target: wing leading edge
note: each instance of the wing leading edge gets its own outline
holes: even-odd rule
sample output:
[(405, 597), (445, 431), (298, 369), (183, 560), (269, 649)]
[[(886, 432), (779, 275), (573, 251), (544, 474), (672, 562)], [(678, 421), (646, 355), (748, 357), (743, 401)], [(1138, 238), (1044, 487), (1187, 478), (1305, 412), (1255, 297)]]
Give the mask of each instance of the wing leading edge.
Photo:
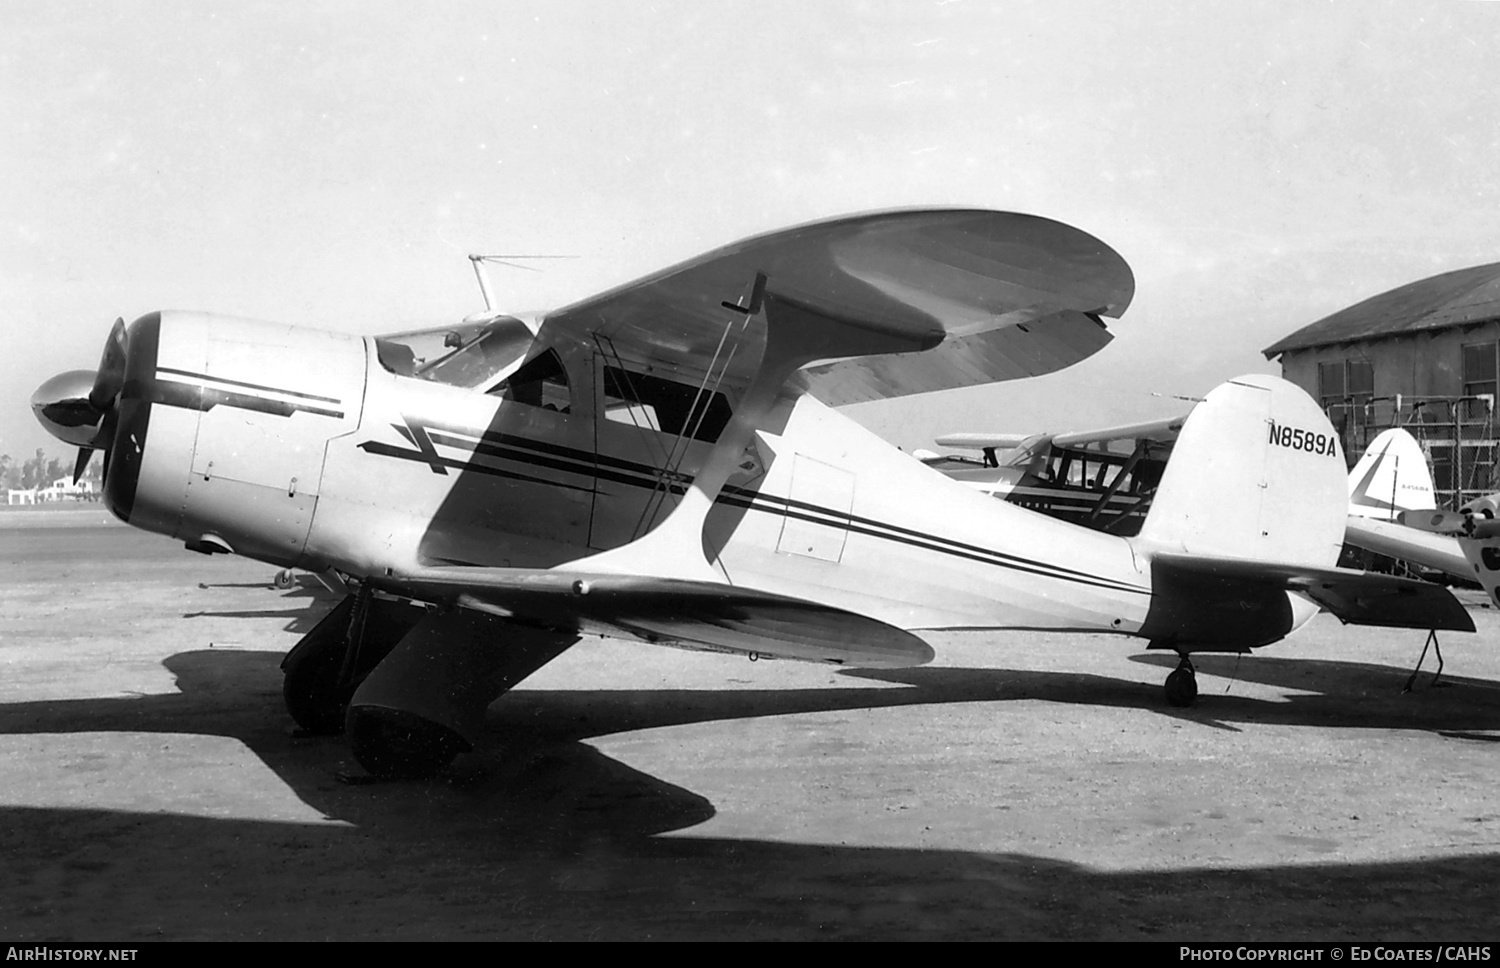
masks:
[(631, 575), (465, 567), (424, 569), (411, 575), (370, 579), (377, 588), (425, 600), (494, 614), (549, 628), (598, 633), (623, 633), (646, 641), (866, 668), (896, 668), (924, 664), (934, 658), (932, 647), (914, 634), (859, 614), (782, 595), (714, 583)]

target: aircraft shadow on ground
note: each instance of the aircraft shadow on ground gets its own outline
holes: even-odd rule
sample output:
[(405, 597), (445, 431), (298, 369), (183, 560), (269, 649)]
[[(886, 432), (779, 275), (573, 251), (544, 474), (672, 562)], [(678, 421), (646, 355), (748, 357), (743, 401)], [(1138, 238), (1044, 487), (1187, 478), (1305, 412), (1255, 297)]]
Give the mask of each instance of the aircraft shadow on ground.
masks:
[(485, 825), (442, 823), (368, 829), (113, 811), (0, 808), (0, 853), (7, 865), (0, 887), (0, 932), (13, 941), (84, 939), (382, 939), (937, 940), (1122, 940), (1489, 941), (1500, 926), (1492, 894), (1500, 857), (1485, 855), (1409, 862), (1110, 872), (1028, 854), (794, 844), (740, 839), (577, 836), (565, 841), (541, 838), (522, 819)]
[[(1500, 682), (1456, 675), (1452, 661), (1434, 685), (1435, 661), (1431, 655), (1407, 692), (1411, 671), (1380, 664), (1256, 655), (1243, 656), (1209, 654), (1193, 656), (1200, 687), (1198, 704), (1185, 710), (1161, 706), (1162, 712), (1222, 727), (1234, 722), (1361, 728), (1419, 729), (1456, 736), (1500, 729)], [(1235, 694), (1235, 681), (1261, 684), (1289, 691), (1275, 702)], [(1132, 656), (1130, 660), (1170, 670), (1178, 663), (1175, 654), (1149, 653)], [(1488, 739), (1472, 735), (1460, 738)]]
[[(280, 591), (274, 600), (278, 608), (227, 610), (204, 610), (182, 613), (182, 618), (238, 618), (253, 619), (284, 617), (287, 621), (283, 628), (285, 632), (303, 634), (311, 630), (338, 601), (336, 596), (315, 579), (308, 576), (297, 576), (292, 588)], [(272, 582), (198, 584), (200, 588), (273, 589)]]
[[(1421, 730), (1462, 737), (1500, 729), (1500, 691), (1493, 683), (1455, 677), (1452, 688), (1400, 694), (1398, 669), (1361, 663), (1255, 658), (1240, 662), (1239, 677), (1295, 690), (1274, 700), (1211, 693), (1186, 711), (1166, 707), (1156, 686), (1088, 673), (926, 667), (896, 670), (850, 670), (846, 675), (909, 688), (827, 687), (800, 689), (517, 690), (500, 699), (488, 712), (486, 740), (442, 782), (472, 810), (490, 814), (496, 822), (522, 821), (538, 836), (596, 834), (644, 836), (693, 826), (713, 816), (714, 808), (705, 798), (614, 761), (587, 744), (588, 739), (642, 730), (760, 717), (943, 704), (1035, 701), (1150, 710), (1217, 728), (1231, 722)], [(243, 742), (310, 804), (331, 817), (380, 826), (380, 798), (332, 781), (337, 771), (358, 772), (340, 738), (295, 739), (282, 703), (278, 652), (200, 649), (171, 656), (163, 664), (175, 676), (179, 693), (123, 698), (37, 701), (0, 705), (0, 734), (91, 732), (168, 732), (226, 736)], [(1199, 665), (1207, 677), (1229, 671), (1234, 657), (1210, 657)]]
[[(624, 731), (759, 716), (960, 702), (1048, 701), (1134, 708), (1159, 702), (1155, 687), (1099, 675), (1006, 670), (926, 668), (849, 674), (911, 688), (517, 691), (489, 713), (490, 743), (441, 780), (350, 788), (334, 780), (335, 769), (350, 766), (341, 739), (295, 740), (280, 701), (279, 653), (213, 650), (177, 654), (166, 661), (182, 693), (147, 697), (14, 703), (0, 707), (0, 734), (94, 731), (201, 733), (228, 736), (247, 744), (306, 803), (350, 827), (91, 810), (0, 807), (0, 852), (8, 875), (0, 885), (0, 934), (13, 938), (422, 938), (819, 938), (1462, 939), (1493, 936), (1500, 919), (1491, 899), (1500, 857), (1482, 856), (1403, 863), (1110, 873), (1036, 856), (656, 836), (701, 824), (715, 814), (708, 799), (601, 754), (583, 740)], [(1239, 677), (1304, 690), (1337, 690), (1275, 702), (1217, 695), (1181, 715), (1325, 726), (1368, 725), (1358, 685), (1395, 678), (1391, 668), (1354, 663), (1260, 660)], [(1437, 702), (1390, 700), (1398, 715), (1376, 715), (1384, 728), (1472, 730), (1500, 728), (1500, 709), (1478, 700), (1480, 681), (1461, 680)]]

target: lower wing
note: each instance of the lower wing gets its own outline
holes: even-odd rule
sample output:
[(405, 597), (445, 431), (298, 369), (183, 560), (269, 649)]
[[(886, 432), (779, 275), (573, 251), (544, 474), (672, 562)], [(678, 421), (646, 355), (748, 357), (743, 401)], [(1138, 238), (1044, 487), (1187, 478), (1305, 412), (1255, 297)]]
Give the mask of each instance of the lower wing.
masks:
[(722, 584), (644, 576), (490, 568), (428, 568), (408, 575), (371, 578), (373, 587), (433, 602), (468, 608), (547, 627), (627, 635), (652, 642), (867, 668), (895, 668), (925, 664), (935, 656), (931, 647), (914, 634), (863, 615), (799, 599)]

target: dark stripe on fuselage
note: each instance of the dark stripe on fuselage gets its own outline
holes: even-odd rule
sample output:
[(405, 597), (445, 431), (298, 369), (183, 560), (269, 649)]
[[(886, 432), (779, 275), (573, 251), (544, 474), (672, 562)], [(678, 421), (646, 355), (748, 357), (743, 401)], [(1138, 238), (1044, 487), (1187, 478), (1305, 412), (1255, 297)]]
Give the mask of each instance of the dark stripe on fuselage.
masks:
[(160, 374), (171, 374), (249, 389), (269, 392), (337, 405), (341, 403), (341, 399), (322, 396), (265, 385), (256, 384), (167, 367), (159, 367), (156, 372)]
[[(1147, 594), (1147, 589), (1088, 573), (1004, 553), (907, 528), (745, 488), (726, 486), (715, 503), (771, 514), (789, 516), (812, 523), (844, 528), (861, 534), (1008, 569), (1111, 590)], [(654, 490), (662, 486), (658, 471), (649, 465), (598, 455), (561, 445), (515, 436), (434, 423), (426, 425), (434, 441), (478, 454)], [(445, 467), (581, 490), (594, 490), (509, 472), (482, 463), (440, 458)], [(409, 450), (369, 440), (358, 447), (370, 453), (430, 464), (430, 457), (419, 450)], [(683, 475), (669, 485), (672, 494), (682, 495), (693, 478)], [(628, 469), (631, 473), (616, 472), (606, 467)]]
[[(420, 435), (432, 442), (476, 454), (585, 477), (590, 483), (586, 486), (573, 485), (549, 478), (541, 478), (519, 473), (476, 461), (465, 461), (443, 456), (420, 446), (410, 450), (377, 441), (367, 441), (357, 446), (369, 453), (424, 463), (441, 474), (448, 468), (525, 481), (597, 493), (595, 481), (602, 480), (655, 490), (665, 486), (671, 493), (681, 496), (686, 490), (686, 484), (679, 480), (664, 485), (661, 481), (622, 473), (579, 461), (541, 457), (521, 450), (456, 438), (442, 432), (424, 433)], [(403, 436), (409, 439), (416, 435), (415, 428), (395, 427)]]
[[(654, 466), (540, 440), (491, 431), (477, 431), (460, 425), (435, 422), (422, 424), (436, 438), (443, 431), (453, 446), (476, 451), (478, 446), (458, 437), (476, 438), (480, 444), (518, 449), (556, 457), (580, 466), (584, 469), (568, 468), (580, 473), (593, 474), (596, 467), (604, 467), (633, 473), (647, 479), (647, 486), (654, 486), (661, 476), (660, 469)], [(692, 477), (677, 475), (683, 483), (690, 483)]]
[(718, 502), (774, 514), (781, 514), (798, 519), (831, 527), (842, 527), (852, 532), (1037, 575), (1122, 591), (1145, 592), (1143, 588), (1075, 570), (1039, 562), (890, 524), (827, 509), (807, 503), (726, 486)]
[(549, 479), (530, 476), (475, 462), (466, 462), (437, 455), (429, 455), (419, 450), (409, 450), (376, 441), (369, 441), (359, 445), (360, 449), (375, 455), (395, 458), (430, 465), (435, 461), (443, 467), (469, 472), (585, 492), (593, 492), (593, 486), (581, 487)]
[[(220, 405), (285, 417), (302, 412), (342, 419), (344, 412), (316, 406), (194, 384), (155, 379), (145, 389), (143, 395), (152, 402), (169, 406), (206, 412)], [(196, 379), (213, 380), (217, 378), (162, 368), (157, 373), (176, 373)], [(265, 387), (269, 391), (288, 395), (305, 396), (288, 391)]]
[[(434, 432), (430, 435), (434, 442), (486, 456), (509, 460), (628, 485), (657, 489), (665, 485), (673, 494), (682, 495), (691, 479), (676, 475), (671, 479), (664, 481), (659, 472), (653, 473), (647, 465), (637, 465), (621, 461), (610, 462), (603, 466), (575, 458), (543, 456), (535, 456), (513, 447), (507, 447), (483, 438), (476, 443), (439, 432)], [(642, 469), (632, 474), (610, 469), (610, 465)], [(518, 441), (522, 438), (508, 437), (512, 441)], [(573, 451), (579, 455), (587, 452)], [(508, 435), (494, 435), (501, 438)]]

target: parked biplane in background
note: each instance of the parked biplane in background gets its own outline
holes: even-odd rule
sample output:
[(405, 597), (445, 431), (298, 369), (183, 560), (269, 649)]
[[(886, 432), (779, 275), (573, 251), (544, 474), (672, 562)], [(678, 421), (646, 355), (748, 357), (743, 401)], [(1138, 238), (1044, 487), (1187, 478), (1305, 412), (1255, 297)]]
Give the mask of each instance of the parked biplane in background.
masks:
[(1119, 632), (1182, 655), (1167, 696), (1182, 705), (1195, 696), (1191, 651), (1243, 651), (1281, 639), (1324, 606), (1348, 622), (1473, 630), (1468, 615), (1442, 587), (1334, 568), (1344, 529), (1344, 464), (1336, 435), (1313, 401), (1284, 380), (1254, 375), (1222, 384), (1185, 420), (1139, 533), (1129, 539), (1042, 516), (949, 480), (842, 417), (830, 406), (1038, 375), (1062, 368), (1101, 350), (1134, 291), (1122, 257), (1088, 233), (1036, 216), (967, 209), (861, 214), (774, 232), (725, 247), (529, 321), (491, 312), (457, 326), (375, 339), (191, 312), (158, 311), (112, 329), (98, 370), (62, 374), (37, 389), (32, 406), (48, 430), (81, 448), (106, 450), (105, 500), (119, 518), (205, 553), (235, 552), (282, 566), (332, 573), (353, 590), (284, 660), (286, 706), (305, 729), (345, 731), (356, 759), (375, 775), (427, 775), (476, 742), (491, 701), (590, 631), (658, 643), (859, 666), (909, 666), (933, 657), (922, 629), (1005, 628)]
[(1186, 416), (1084, 432), (1022, 435), (1012, 434), (956, 433), (936, 438), (938, 446), (981, 451), (983, 459), (917, 454), (929, 466), (984, 493), (1063, 520), (1120, 535), (1136, 535), (1144, 521), (1149, 504)]

